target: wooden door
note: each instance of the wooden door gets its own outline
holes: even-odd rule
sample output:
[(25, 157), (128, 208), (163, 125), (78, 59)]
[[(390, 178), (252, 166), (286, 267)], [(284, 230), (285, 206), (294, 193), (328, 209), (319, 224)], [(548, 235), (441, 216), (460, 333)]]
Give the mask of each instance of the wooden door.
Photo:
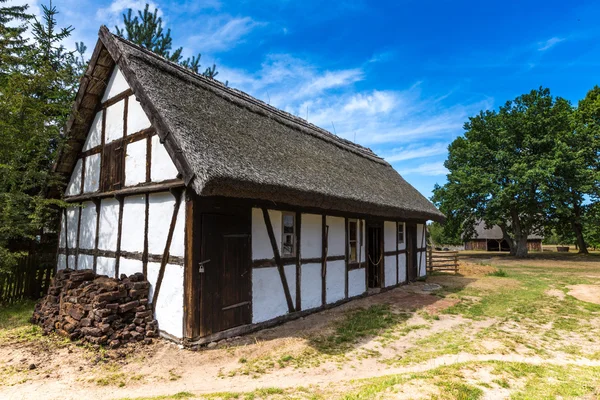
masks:
[(406, 223), (406, 236), (407, 277), (408, 281), (415, 281), (418, 276), (417, 249), (417, 231), (416, 224), (412, 224)]
[(383, 241), (382, 234), (383, 232), (382, 225), (368, 222), (366, 227), (367, 233), (366, 251), (367, 259), (367, 282), (368, 288), (378, 288), (382, 287), (383, 279)]
[(201, 257), (199, 266), (201, 283), (201, 336), (207, 335), (242, 325), (251, 323), (251, 282), (250, 259), (250, 227), (247, 220), (238, 216), (211, 214), (202, 214), (202, 232)]

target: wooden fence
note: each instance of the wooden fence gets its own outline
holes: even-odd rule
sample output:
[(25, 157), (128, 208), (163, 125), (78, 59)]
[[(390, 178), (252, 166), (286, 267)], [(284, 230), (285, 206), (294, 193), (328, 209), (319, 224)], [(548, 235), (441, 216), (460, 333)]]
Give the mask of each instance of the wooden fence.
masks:
[(10, 271), (0, 272), (0, 304), (12, 303), (19, 300), (26, 299), (36, 300), (46, 294), (52, 277), (54, 273), (55, 259), (55, 254), (31, 254), (20, 260), (19, 264)]
[(451, 272), (458, 273), (458, 251), (435, 251), (429, 248), (428, 253), (428, 273), (431, 273), (435, 271)]

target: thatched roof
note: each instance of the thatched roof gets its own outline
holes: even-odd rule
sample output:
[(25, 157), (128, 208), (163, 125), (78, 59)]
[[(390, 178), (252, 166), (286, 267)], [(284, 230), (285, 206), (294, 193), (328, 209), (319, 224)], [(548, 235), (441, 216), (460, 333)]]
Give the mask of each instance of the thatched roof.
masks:
[[(203, 77), (112, 34), (102, 26), (98, 46), (107, 50), (121, 70), (149, 117), (187, 184), (202, 196), (224, 196), (266, 200), (294, 205), (398, 218), (443, 220), (444, 216), (423, 196), (400, 176), (388, 163), (368, 149), (336, 136), (302, 119), (275, 108), (240, 91), (227, 87), (219, 82)], [(59, 169), (71, 171), (68, 167), (59, 161)]]
[[(475, 226), (475, 233), (471, 239), (488, 239), (503, 240), (503, 235), (500, 226), (495, 225), (488, 229), (486, 229), (484, 221), (479, 221)], [(532, 234), (528, 236), (528, 240), (543, 239), (543, 236), (538, 234)]]

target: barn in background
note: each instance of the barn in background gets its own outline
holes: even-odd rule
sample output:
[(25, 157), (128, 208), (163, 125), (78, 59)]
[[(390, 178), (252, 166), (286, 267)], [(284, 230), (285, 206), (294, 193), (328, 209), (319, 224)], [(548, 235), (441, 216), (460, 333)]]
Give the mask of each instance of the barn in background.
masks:
[(336, 136), (301, 119), (266, 104), (246, 94), (192, 72), (114, 35), (102, 26), (90, 64), (81, 84), (67, 132), (67, 146), (59, 157), (56, 170), (70, 179), (63, 198), (73, 205), (65, 210), (62, 221), (57, 268), (90, 269), (111, 277), (142, 272), (151, 283), (151, 299), (162, 336), (190, 345), (240, 334), (335, 305), (354, 298), (412, 281), (426, 274), (426, 220), (443, 220), (443, 215), (388, 164), (370, 150)]
[[(465, 241), (465, 250), (500, 251), (510, 251), (509, 244), (503, 237), (502, 231), (500, 227), (496, 225), (488, 229), (486, 229), (484, 221), (479, 221), (475, 227), (475, 234), (473, 238)], [(527, 245), (529, 251), (542, 251), (542, 246), (543, 236), (534, 234), (528, 236)]]

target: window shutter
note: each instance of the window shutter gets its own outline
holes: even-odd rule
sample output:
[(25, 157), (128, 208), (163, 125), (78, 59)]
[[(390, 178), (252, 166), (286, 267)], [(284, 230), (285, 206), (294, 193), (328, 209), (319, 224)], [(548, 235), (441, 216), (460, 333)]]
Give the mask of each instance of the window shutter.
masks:
[(100, 190), (105, 192), (108, 191), (121, 189), (124, 176), (124, 143), (122, 139), (105, 145), (102, 155), (101, 166)]

